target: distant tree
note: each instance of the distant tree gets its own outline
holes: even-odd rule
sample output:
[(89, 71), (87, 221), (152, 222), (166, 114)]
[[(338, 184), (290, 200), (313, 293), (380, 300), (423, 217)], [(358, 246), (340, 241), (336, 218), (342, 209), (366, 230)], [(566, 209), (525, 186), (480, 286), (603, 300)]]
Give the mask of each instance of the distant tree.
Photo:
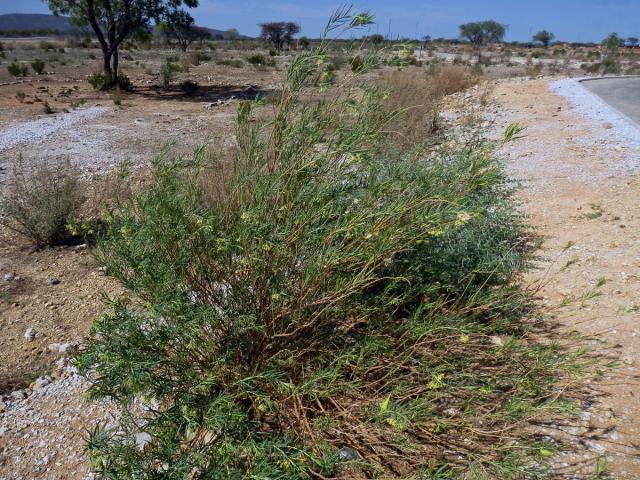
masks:
[(261, 33), (260, 37), (265, 41), (273, 44), (276, 50), (280, 51), (285, 44), (291, 44), (295, 35), (300, 32), (300, 27), (298, 24), (291, 22), (272, 22), (260, 24), (261, 29)]
[(545, 49), (549, 47), (549, 45), (553, 40), (556, 36), (554, 34), (546, 30), (542, 30), (538, 32), (537, 32), (533, 37), (534, 42), (538, 42), (542, 44), (543, 45)]
[(227, 39), (232, 40), (237, 40), (240, 36), (240, 35), (239, 31), (235, 28), (231, 28), (227, 30), (226, 31), (226, 35)]
[(304, 36), (300, 38), (297, 43), (297, 47), (303, 50), (305, 50), (309, 49), (310, 45), (310, 43), (309, 39), (305, 36)]
[(193, 42), (206, 40), (211, 38), (211, 33), (207, 28), (196, 26), (193, 18), (185, 10), (179, 10), (171, 13), (168, 17), (167, 22), (159, 25), (160, 30), (164, 33), (169, 42), (174, 41), (184, 53), (188, 48)]
[(612, 33), (601, 42), (604, 49), (602, 64), (602, 70), (603, 74), (614, 74), (619, 72), (620, 68), (618, 57), (618, 51), (620, 47), (624, 46), (624, 40), (620, 38), (617, 33)]
[(481, 55), (481, 47), (482, 47), (489, 43), (496, 43), (502, 41), (506, 33), (507, 26), (499, 23), (493, 20), (487, 20), (479, 22), (472, 22), (460, 25), (460, 36), (466, 39), (478, 49), (478, 58), (480, 61)]
[(149, 31), (153, 23), (167, 23), (181, 11), (182, 5), (192, 8), (198, 6), (198, 0), (45, 0), (54, 15), (69, 15), (75, 24), (81, 26), (90, 25), (95, 33), (101, 48), (103, 57), (103, 71), (107, 82), (105, 87), (112, 88), (118, 84), (118, 49), (121, 43), (129, 36)]
[(382, 44), (385, 40), (383, 35), (377, 33), (369, 36), (368, 38), (371, 43), (372, 44), (376, 46)]
[(634, 48), (638, 46), (640, 42), (640, 41), (638, 38), (634, 37), (628, 37), (626, 42), (628, 46)]

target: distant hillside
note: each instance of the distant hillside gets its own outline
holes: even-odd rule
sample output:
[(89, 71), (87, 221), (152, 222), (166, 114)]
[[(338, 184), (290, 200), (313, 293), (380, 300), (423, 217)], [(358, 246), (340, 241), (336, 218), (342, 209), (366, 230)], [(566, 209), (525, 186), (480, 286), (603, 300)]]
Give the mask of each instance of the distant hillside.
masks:
[[(81, 31), (91, 31), (88, 27), (83, 29), (73, 25), (68, 17), (60, 16), (56, 16), (49, 14), (21, 14), (17, 13), (0, 15), (0, 35), (21, 36), (56, 34), (69, 34)], [(242, 39), (251, 38), (240, 34), (234, 28), (226, 31), (215, 29), (207, 28), (214, 39), (231, 39), (235, 38)]]
[(71, 23), (68, 17), (59, 17), (48, 14), (5, 14), (0, 16), (0, 32), (17, 34), (21, 32), (27, 33), (28, 32), (57, 32), (62, 34), (80, 31), (81, 29)]

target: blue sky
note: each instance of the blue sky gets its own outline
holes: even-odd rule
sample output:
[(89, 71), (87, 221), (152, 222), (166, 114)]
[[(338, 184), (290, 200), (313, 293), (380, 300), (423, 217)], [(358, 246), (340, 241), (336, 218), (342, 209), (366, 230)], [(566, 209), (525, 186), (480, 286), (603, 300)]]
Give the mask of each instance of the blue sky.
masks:
[[(414, 37), (421, 37), (428, 34), (434, 37), (455, 37), (458, 33), (457, 26), (463, 22), (492, 18), (509, 25), (507, 40), (528, 40), (532, 34), (543, 28), (554, 32), (558, 40), (579, 41), (599, 41), (611, 32), (616, 32), (624, 37), (633, 36), (640, 37), (640, 0), (433, 0), (429, 1), (411, 0), (370, 0), (354, 3), (356, 9), (366, 9), (375, 15), (377, 23), (371, 31), (385, 34), (390, 30), (395, 35)], [(265, 1), (249, 0), (200, 0), (200, 6), (192, 12), (198, 24), (220, 29), (237, 28), (242, 34), (257, 35), (259, 22), (284, 20), (298, 22), (302, 28), (302, 35), (317, 36), (329, 15), (341, 2), (314, 0), (285, 1), (269, 0)], [(40, 0), (0, 0), (0, 13), (47, 13), (47, 6)]]

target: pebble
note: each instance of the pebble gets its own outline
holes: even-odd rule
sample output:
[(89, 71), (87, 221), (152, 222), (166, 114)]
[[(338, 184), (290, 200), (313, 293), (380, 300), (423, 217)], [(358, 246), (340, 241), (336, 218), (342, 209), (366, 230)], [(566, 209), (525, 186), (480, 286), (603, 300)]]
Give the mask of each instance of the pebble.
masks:
[(3, 275), (3, 280), (7, 282), (13, 281), (15, 279), (15, 275), (12, 273), (7, 273)]
[(31, 328), (27, 328), (24, 333), (24, 338), (28, 340), (29, 341), (33, 341), (35, 338), (37, 334), (36, 330), (30, 327)]
[(51, 278), (47, 280), (50, 285), (57, 285), (61, 283), (61, 281), (57, 278)]

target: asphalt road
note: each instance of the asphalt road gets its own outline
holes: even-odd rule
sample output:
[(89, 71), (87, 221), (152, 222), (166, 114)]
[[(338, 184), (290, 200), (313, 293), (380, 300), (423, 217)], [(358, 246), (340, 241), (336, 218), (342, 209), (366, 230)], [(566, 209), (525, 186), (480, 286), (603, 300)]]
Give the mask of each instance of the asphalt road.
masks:
[(582, 85), (589, 90), (600, 97), (611, 106), (624, 114), (640, 126), (640, 78), (607, 78), (602, 79), (583, 81)]

